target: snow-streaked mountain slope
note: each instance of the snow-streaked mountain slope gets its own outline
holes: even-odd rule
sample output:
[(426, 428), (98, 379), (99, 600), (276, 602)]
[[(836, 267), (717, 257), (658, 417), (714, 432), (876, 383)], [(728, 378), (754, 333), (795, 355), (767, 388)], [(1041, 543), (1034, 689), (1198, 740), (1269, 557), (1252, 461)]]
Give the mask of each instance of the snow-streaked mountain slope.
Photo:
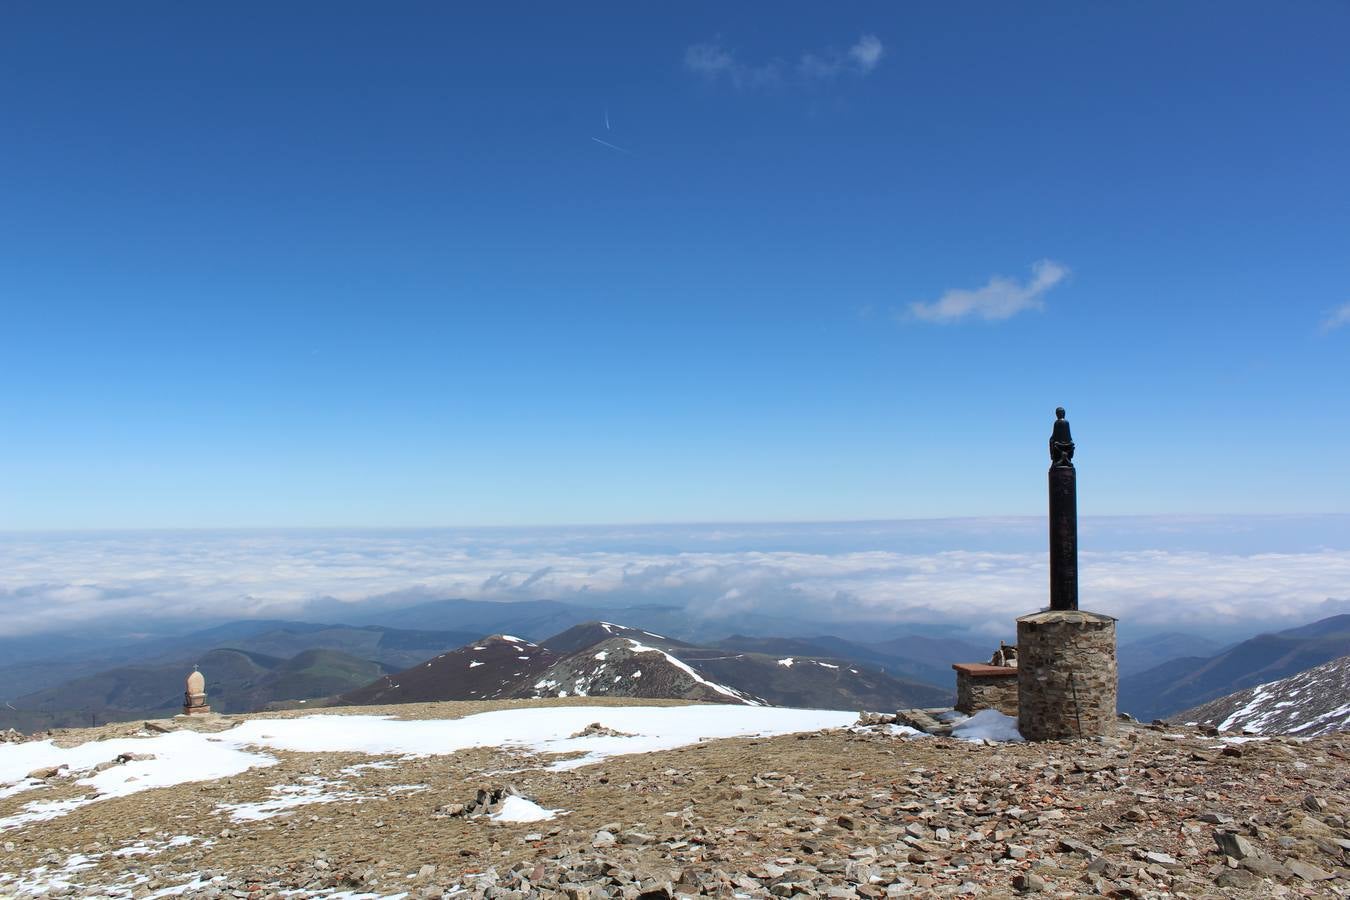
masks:
[(1350, 656), (1344, 656), (1292, 676), (1231, 694), (1185, 711), (1172, 717), (1175, 721), (1212, 725), (1224, 730), (1241, 730), (1262, 734), (1285, 734), (1309, 737), (1350, 730)]
[(335, 698), (339, 705), (364, 705), (430, 701), (589, 696), (678, 699), (730, 704), (889, 710), (915, 706), (935, 706), (950, 702), (950, 691), (939, 686), (894, 678), (864, 664), (829, 658), (778, 657), (751, 652), (737, 652), (718, 647), (701, 647), (616, 623), (598, 621), (577, 625), (536, 645), (506, 636), (494, 636), (440, 656)]

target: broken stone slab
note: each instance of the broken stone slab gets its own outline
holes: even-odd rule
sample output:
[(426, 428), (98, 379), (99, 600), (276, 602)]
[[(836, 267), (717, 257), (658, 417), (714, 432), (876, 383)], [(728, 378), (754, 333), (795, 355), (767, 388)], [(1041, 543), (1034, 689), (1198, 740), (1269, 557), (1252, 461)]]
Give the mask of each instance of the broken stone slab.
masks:
[(1259, 875), (1279, 880), (1286, 880), (1293, 877), (1293, 873), (1287, 867), (1276, 860), (1263, 855), (1248, 856), (1240, 861), (1241, 867)]
[(1086, 843), (1069, 838), (1061, 838), (1058, 843), (1058, 851), (1072, 853), (1084, 856), (1090, 860), (1094, 859), (1101, 854), (1100, 850)]
[(1180, 861), (1168, 854), (1154, 851), (1136, 851), (1135, 858), (1150, 864), (1166, 867), (1176, 867), (1181, 865)]
[(1042, 877), (1033, 872), (1024, 872), (1012, 877), (1012, 887), (1020, 893), (1029, 893), (1046, 891), (1047, 884)]
[(1219, 848), (1226, 856), (1239, 860), (1257, 856), (1261, 853), (1250, 841), (1240, 835), (1231, 832), (1221, 831), (1216, 831), (1213, 836), (1215, 841)]
[(1285, 866), (1297, 877), (1305, 881), (1310, 882), (1329, 880), (1334, 877), (1334, 873), (1323, 870), (1316, 866), (1298, 859), (1290, 859), (1285, 862)]
[(1229, 889), (1251, 888), (1255, 886), (1259, 879), (1256, 874), (1245, 869), (1225, 869), (1215, 879), (1215, 884), (1219, 887)]
[(938, 719), (937, 715), (951, 710), (935, 710), (913, 708), (897, 710), (895, 717), (896, 722), (936, 736), (949, 736), (953, 727), (951, 723), (944, 722)]

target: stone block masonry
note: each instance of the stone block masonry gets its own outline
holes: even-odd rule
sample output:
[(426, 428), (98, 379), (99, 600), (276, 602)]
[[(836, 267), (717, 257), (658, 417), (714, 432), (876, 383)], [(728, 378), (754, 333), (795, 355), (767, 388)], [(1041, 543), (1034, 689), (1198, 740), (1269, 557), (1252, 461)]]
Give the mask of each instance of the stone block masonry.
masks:
[(1049, 610), (1018, 618), (1018, 714), (1020, 734), (1027, 740), (1056, 740), (1110, 735), (1116, 728), (1117, 675), (1115, 618), (1080, 610)]
[(968, 715), (972, 715), (982, 709), (995, 709), (1009, 716), (1016, 716), (1018, 712), (1018, 668), (975, 663), (958, 663), (951, 666), (957, 672), (957, 696), (955, 709)]

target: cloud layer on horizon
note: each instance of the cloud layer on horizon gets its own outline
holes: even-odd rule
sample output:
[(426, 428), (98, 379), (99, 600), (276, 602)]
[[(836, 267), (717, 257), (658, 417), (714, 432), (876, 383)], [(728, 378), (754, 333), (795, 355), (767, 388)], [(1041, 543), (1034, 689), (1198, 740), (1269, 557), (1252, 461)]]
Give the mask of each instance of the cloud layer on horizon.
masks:
[[(335, 618), (334, 610), (370, 611), (431, 599), (564, 599), (602, 605), (661, 603), (686, 607), (691, 615), (712, 618), (750, 612), (827, 621), (865, 620), (994, 623), (999, 627), (1044, 603), (1047, 576), (1044, 552), (1024, 549), (879, 549), (865, 537), (817, 551), (803, 549), (801, 539), (757, 548), (729, 544), (721, 550), (704, 528), (682, 551), (677, 538), (644, 546), (619, 533), (591, 535), (443, 532), (88, 535), (11, 540), (0, 545), (0, 637), (76, 628), (98, 621), (184, 621), (258, 617)], [(1350, 590), (1350, 549), (1333, 548), (1254, 553), (1136, 548), (1085, 552), (1080, 556), (1084, 606), (1145, 626), (1202, 627), (1271, 621), (1296, 624), (1346, 609)]]

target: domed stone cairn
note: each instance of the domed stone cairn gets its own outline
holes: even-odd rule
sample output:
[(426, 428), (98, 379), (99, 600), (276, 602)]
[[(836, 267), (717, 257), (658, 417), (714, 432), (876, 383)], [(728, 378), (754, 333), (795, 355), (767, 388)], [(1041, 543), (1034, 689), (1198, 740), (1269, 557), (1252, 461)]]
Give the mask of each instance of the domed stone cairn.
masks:
[(211, 708), (206, 704), (205, 678), (195, 666), (194, 671), (187, 676), (183, 714), (189, 716), (206, 715), (211, 713)]

